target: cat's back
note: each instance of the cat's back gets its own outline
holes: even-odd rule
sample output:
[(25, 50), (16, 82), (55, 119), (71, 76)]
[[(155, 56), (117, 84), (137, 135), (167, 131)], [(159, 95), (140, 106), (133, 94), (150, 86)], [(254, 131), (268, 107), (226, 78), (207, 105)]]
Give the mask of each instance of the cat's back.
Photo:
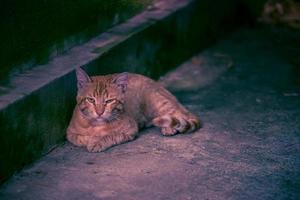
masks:
[(139, 90), (140, 93), (141, 91), (141, 89), (150, 89), (158, 86), (157, 82), (145, 76), (138, 74), (132, 73), (128, 73), (128, 86), (130, 89)]
[[(128, 75), (128, 83), (127, 88), (128, 86), (128, 92), (131, 93), (135, 91), (141, 93), (143, 93), (143, 91), (147, 90), (147, 92), (152, 89), (156, 87), (159, 87), (157, 82), (143, 75), (139, 74), (124, 72), (125, 73)], [(93, 81), (108, 82), (109, 82), (114, 79), (122, 73), (114, 73), (116, 74), (103, 75), (99, 76), (95, 76), (91, 77)]]

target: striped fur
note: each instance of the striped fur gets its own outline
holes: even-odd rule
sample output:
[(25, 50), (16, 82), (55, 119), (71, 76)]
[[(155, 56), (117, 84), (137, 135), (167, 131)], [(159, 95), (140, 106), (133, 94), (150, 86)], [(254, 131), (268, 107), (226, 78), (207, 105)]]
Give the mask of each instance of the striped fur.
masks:
[(77, 98), (77, 104), (74, 110), (73, 115), (67, 130), (67, 139), (76, 146), (84, 146), (91, 152), (97, 152), (102, 151), (114, 145), (132, 140), (136, 137), (139, 128), (153, 125), (161, 128), (162, 134), (167, 136), (179, 133), (186, 133), (194, 131), (200, 127), (200, 122), (198, 117), (191, 113), (180, 104), (175, 97), (158, 83), (142, 75), (126, 73), (90, 77), (80, 68), (76, 70), (78, 91)]

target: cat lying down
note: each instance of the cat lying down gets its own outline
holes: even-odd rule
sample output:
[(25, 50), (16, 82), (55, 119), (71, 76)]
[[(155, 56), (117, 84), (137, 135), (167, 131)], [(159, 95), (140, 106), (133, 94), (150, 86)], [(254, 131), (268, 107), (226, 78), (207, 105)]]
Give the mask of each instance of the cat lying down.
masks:
[(80, 67), (76, 71), (78, 92), (77, 95), (77, 104), (74, 110), (73, 115), (67, 130), (67, 140), (77, 146), (84, 146), (91, 152), (98, 152), (103, 151), (112, 146), (132, 140), (137, 136), (139, 128), (148, 127), (153, 125), (159, 127), (163, 135), (170, 136), (179, 133), (185, 133), (194, 131), (200, 127), (200, 121), (198, 117), (191, 113), (179, 103), (175, 97), (158, 83), (144, 76), (130, 73), (124, 73), (89, 77)]

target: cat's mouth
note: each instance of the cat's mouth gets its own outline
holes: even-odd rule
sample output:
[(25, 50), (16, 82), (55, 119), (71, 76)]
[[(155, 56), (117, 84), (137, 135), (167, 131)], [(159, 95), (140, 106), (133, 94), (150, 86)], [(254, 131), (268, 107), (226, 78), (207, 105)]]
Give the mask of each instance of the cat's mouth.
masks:
[(111, 123), (113, 121), (117, 120), (119, 117), (119, 115), (103, 116), (104, 115), (93, 118), (89, 119), (91, 125), (96, 126), (102, 125), (104, 124)]
[(90, 124), (94, 126), (97, 126), (102, 125), (108, 123), (108, 120), (105, 119), (100, 117), (99, 118), (95, 118), (91, 120), (90, 119)]

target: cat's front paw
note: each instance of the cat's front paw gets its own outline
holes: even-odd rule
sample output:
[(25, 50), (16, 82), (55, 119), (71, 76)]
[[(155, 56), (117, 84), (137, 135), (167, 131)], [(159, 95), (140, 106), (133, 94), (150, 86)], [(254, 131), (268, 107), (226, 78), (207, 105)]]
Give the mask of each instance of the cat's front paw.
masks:
[(87, 146), (87, 150), (90, 152), (95, 152), (93, 153), (105, 151), (108, 147), (103, 145), (101, 142), (96, 142), (98, 143), (89, 143)]
[(85, 146), (87, 142), (87, 140), (86, 136), (82, 136), (74, 134), (67, 134), (67, 140), (71, 143), (77, 146)]

